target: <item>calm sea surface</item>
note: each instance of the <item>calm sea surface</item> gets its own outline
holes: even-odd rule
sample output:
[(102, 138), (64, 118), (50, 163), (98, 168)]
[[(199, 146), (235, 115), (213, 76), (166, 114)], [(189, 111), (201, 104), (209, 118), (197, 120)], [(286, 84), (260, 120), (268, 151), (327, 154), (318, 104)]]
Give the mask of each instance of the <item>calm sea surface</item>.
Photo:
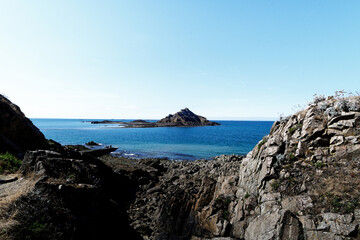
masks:
[[(93, 141), (106, 145), (111, 145), (119, 148), (115, 154), (135, 158), (145, 158), (166, 157), (170, 159), (178, 159), (191, 160), (211, 157), (223, 154), (247, 154), (264, 136), (268, 134), (273, 123), (272, 121), (217, 121), (222, 125), (218, 126), (198, 127), (172, 127), (150, 128), (122, 128), (115, 125), (90, 124), (91, 119), (31, 119), (34, 124), (41, 130), (48, 139), (52, 139), (62, 144), (85, 144), (86, 142)], [(132, 121), (130, 120), (124, 120), (118, 119), (122, 121)]]

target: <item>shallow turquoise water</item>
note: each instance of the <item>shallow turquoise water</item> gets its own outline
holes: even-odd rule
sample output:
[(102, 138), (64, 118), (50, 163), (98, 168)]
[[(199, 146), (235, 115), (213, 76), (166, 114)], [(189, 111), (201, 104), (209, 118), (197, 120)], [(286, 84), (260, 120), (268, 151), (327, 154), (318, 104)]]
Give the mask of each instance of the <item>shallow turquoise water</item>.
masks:
[(115, 154), (136, 158), (159, 157), (166, 157), (170, 159), (180, 159), (191, 160), (203, 158), (210, 158), (217, 155), (224, 154), (245, 154), (252, 150), (253, 148), (262, 137), (268, 134), (273, 123), (272, 121), (216, 121), (221, 124), (220, 126), (194, 127), (131, 128), (122, 128), (115, 125), (90, 124), (91, 119), (31, 119), (36, 126), (41, 130), (48, 139), (52, 139), (62, 144), (83, 144), (90, 141), (98, 142), (104, 145), (111, 145), (119, 148)]

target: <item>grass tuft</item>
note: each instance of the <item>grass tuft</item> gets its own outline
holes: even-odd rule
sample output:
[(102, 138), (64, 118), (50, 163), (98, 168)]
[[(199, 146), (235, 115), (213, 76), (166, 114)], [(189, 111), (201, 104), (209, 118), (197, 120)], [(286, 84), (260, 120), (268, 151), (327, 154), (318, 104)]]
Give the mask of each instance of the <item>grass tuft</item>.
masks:
[(7, 173), (13, 173), (17, 171), (20, 167), (22, 163), (22, 162), (13, 155), (7, 152), (4, 154), (0, 154), (0, 174)]

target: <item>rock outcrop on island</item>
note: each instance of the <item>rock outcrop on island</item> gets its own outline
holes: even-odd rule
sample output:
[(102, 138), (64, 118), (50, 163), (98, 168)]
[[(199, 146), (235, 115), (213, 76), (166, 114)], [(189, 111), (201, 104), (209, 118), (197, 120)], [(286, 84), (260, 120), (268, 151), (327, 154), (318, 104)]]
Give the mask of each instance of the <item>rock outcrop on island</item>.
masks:
[(269, 135), (264, 137), (247, 156), (223, 155), (210, 160), (184, 161), (172, 161), (161, 159), (134, 160), (107, 155), (99, 158), (55, 144), (51, 146), (52, 150), (39, 150), (27, 152), (17, 177), (9, 177), (0, 183), (0, 239), (117, 239), (125, 236), (129, 239), (179, 239), (203, 240), (208, 239), (283, 240), (287, 239), (342, 240), (360, 239), (360, 97), (330, 98), (309, 105), (306, 109), (274, 123)]
[(47, 147), (47, 142), (44, 136), (22, 112), (19, 107), (11, 102), (4, 96), (0, 95), (0, 152), (11, 152), (15, 154), (24, 154), (28, 150), (43, 149)]
[(212, 126), (221, 125), (215, 122), (212, 122), (206, 119), (206, 118), (195, 114), (187, 108), (186, 108), (174, 114), (171, 114), (157, 122), (159, 124), (163, 124), (166, 126)]
[(195, 114), (187, 108), (186, 108), (174, 114), (171, 114), (164, 118), (156, 122), (150, 122), (143, 120), (136, 120), (128, 122), (120, 121), (112, 121), (108, 120), (98, 121), (92, 121), (91, 124), (119, 124), (124, 127), (129, 128), (142, 128), (165, 127), (185, 127), (208, 126), (215, 126), (220, 125), (219, 123), (210, 121), (203, 117)]

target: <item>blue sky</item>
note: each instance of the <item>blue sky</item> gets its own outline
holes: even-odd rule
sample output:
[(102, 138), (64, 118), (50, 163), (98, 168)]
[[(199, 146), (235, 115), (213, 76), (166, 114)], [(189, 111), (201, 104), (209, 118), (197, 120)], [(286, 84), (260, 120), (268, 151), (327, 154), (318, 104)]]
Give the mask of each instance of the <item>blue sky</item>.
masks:
[(0, 1), (0, 91), (21, 107), (25, 114), (30, 117), (79, 118), (150, 118), (157, 119), (186, 107), (211, 119), (235, 119), (267, 117), (278, 118), (280, 114), (287, 115), (297, 110), (299, 104), (303, 106), (313, 98), (313, 94), (332, 95), (336, 90), (360, 91), (360, 1), (309, 1), (256, 1), (170, 0), (88, 1), (39, 1)]

